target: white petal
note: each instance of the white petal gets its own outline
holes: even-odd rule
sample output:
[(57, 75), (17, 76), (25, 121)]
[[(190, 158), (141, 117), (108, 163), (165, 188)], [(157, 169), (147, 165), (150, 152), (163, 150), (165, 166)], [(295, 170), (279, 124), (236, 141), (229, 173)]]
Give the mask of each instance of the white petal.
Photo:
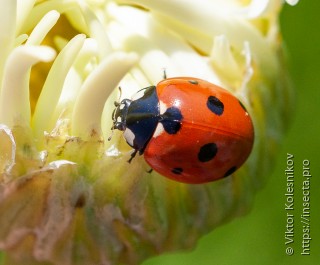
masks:
[(244, 7), (238, 8), (235, 10), (234, 15), (242, 16), (243, 18), (250, 19), (256, 18), (260, 16), (266, 11), (269, 4), (270, 4), (270, 0), (252, 0), (250, 4)]
[(80, 4), (85, 21), (89, 28), (89, 36), (93, 38), (97, 41), (98, 45), (99, 57), (101, 60), (107, 56), (111, 51), (111, 46), (104, 27), (91, 10), (82, 2), (80, 2)]
[(223, 35), (214, 38), (214, 43), (210, 57), (210, 61), (216, 69), (233, 81), (237, 79), (241, 79), (242, 74), (242, 70), (237, 63), (232, 53), (230, 44), (227, 38)]
[(80, 137), (87, 138), (93, 132), (101, 134), (101, 117), (105, 103), (108, 97), (123, 77), (136, 61), (136, 54), (126, 54), (122, 52), (116, 52), (108, 56), (104, 61), (103, 60), (85, 81), (75, 104), (73, 112), (72, 122), (72, 134)]
[[(2, 0), (0, 3), (0, 41), (1, 45), (0, 52), (0, 85), (2, 82), (4, 65), (6, 61), (6, 59), (15, 42), (16, 20), (16, 11), (17, 7), (16, 4), (16, 0)], [(0, 90), (1, 92), (1, 87)]]
[[(246, 89), (248, 88), (247, 85), (251, 79), (254, 71), (252, 65), (252, 55), (249, 42), (245, 42), (244, 45), (243, 54), (245, 58), (245, 69), (244, 76), (242, 81), (242, 85), (240, 88), (241, 93), (245, 96), (246, 94), (247, 96)], [(247, 102), (249, 101), (247, 97), (245, 97)]]
[(26, 41), (28, 39), (28, 35), (26, 34), (22, 34), (16, 37), (14, 46), (16, 47), (20, 45)]
[(30, 118), (29, 87), (30, 67), (40, 61), (48, 62), (54, 59), (55, 52), (52, 48), (43, 46), (19, 46), (13, 50), (7, 60), (4, 76), (3, 85), (0, 98), (0, 123), (4, 123), (10, 126), (21, 123), (27, 126), (30, 126)]
[(51, 119), (61, 94), (61, 93), (66, 76), (81, 49), (85, 39), (85, 34), (79, 34), (70, 41), (59, 54), (55, 60), (47, 77), (46, 81), (44, 85), (37, 103), (33, 118), (33, 127), (36, 137), (41, 137), (44, 131), (50, 131), (54, 126), (54, 121)]
[(26, 44), (31, 45), (39, 45), (45, 37), (47, 34), (56, 23), (60, 16), (60, 15), (57, 11), (53, 10), (49, 12), (40, 20), (40, 21), (33, 30), (29, 37), (29, 38), (26, 43)]
[[(36, 1), (37, 0), (17, 0), (15, 1), (17, 1), (17, 31), (20, 31), (21, 28), (24, 24), (26, 20)], [(15, 0), (10, 0), (8, 0), (14, 2)]]
[(228, 39), (233, 48), (241, 52), (244, 40), (250, 42), (252, 52), (257, 63), (260, 68), (265, 70), (264, 74), (269, 78), (273, 79), (277, 72), (277, 62), (271, 46), (266, 41), (262, 33), (249, 21), (237, 16), (232, 16), (222, 9), (219, 5), (223, 1), (207, 1), (203, 0), (199, 1), (189, 0), (165, 0), (159, 1), (137, 0), (129, 0), (127, 1), (147, 7), (161, 23), (168, 28), (175, 31), (187, 41), (208, 55), (211, 50), (213, 37), (224, 34)]
[[(43, 17), (49, 12), (53, 10), (55, 10), (61, 14), (68, 11), (72, 11), (78, 8), (75, 8), (76, 1), (70, 0), (71, 1), (52, 0), (50, 1), (44, 1), (34, 6), (26, 15), (27, 15), (27, 19), (25, 19), (21, 25), (20, 32), (28, 32), (32, 31)], [(32, 2), (32, 0), (28, 0), (26, 1)], [(20, 0), (22, 2), (26, 0)], [(9, 0), (10, 1), (14, 2), (15, 1)]]

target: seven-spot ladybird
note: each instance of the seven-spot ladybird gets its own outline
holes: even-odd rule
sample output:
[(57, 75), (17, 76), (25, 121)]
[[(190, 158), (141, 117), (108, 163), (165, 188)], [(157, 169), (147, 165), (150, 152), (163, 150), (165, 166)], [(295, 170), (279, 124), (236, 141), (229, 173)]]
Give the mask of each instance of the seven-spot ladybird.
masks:
[(116, 108), (113, 114), (113, 129), (124, 131), (124, 136), (128, 144), (135, 149), (130, 160), (134, 157), (136, 153), (143, 154), (146, 161), (153, 169), (164, 176), (180, 182), (196, 184), (210, 182), (230, 175), (244, 163), (251, 151), (254, 139), (254, 129), (250, 116), (242, 103), (227, 90), (203, 80), (189, 77), (178, 77), (161, 80), (157, 86), (150, 86), (139, 91), (130, 99), (123, 99), (120, 103), (116, 103)]

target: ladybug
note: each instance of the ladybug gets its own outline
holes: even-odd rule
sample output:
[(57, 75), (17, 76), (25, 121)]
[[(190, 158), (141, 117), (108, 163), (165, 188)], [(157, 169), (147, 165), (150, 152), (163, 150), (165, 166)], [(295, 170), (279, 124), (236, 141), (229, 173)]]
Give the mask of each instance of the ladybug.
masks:
[(131, 156), (129, 163), (138, 151), (141, 156), (143, 153), (146, 161), (153, 169), (162, 175), (179, 182), (195, 184), (214, 181), (228, 176), (234, 172), (245, 162), (251, 151), (254, 140), (254, 130), (251, 118), (243, 104), (228, 91), (216, 85), (200, 79), (188, 77), (166, 78), (154, 86), (149, 86), (139, 91), (130, 99), (123, 99), (120, 103), (115, 103), (116, 107), (112, 115), (113, 121), (113, 129), (124, 131), (124, 138), (129, 145), (135, 149)]

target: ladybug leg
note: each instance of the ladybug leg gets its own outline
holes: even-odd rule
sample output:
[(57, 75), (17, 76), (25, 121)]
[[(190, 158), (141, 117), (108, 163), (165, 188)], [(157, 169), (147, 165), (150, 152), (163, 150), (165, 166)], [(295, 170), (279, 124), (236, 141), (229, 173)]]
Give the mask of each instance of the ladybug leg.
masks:
[(153, 171), (152, 167), (150, 170), (146, 171), (147, 173), (151, 174)]
[(123, 123), (119, 122), (115, 122), (114, 120), (114, 123), (112, 127), (111, 126), (111, 131), (110, 136), (106, 139), (109, 141), (111, 140), (114, 134), (114, 130), (116, 129), (121, 130), (123, 129)]
[(128, 159), (128, 163), (132, 163), (131, 162), (136, 155), (138, 151), (139, 150), (135, 149), (134, 150), (131, 154), (131, 156), (129, 160)]
[(110, 135), (109, 136), (107, 139), (109, 141), (111, 141), (112, 138), (114, 133), (114, 126), (112, 126)]

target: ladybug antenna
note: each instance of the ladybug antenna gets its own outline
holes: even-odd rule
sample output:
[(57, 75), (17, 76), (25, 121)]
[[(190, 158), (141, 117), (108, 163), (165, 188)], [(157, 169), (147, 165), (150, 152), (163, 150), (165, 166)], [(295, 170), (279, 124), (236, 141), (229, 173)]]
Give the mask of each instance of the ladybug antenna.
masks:
[(166, 68), (163, 68), (163, 79), (167, 79), (167, 77)]
[(118, 102), (120, 102), (122, 95), (122, 91), (121, 86), (118, 87), (119, 91), (119, 97)]

